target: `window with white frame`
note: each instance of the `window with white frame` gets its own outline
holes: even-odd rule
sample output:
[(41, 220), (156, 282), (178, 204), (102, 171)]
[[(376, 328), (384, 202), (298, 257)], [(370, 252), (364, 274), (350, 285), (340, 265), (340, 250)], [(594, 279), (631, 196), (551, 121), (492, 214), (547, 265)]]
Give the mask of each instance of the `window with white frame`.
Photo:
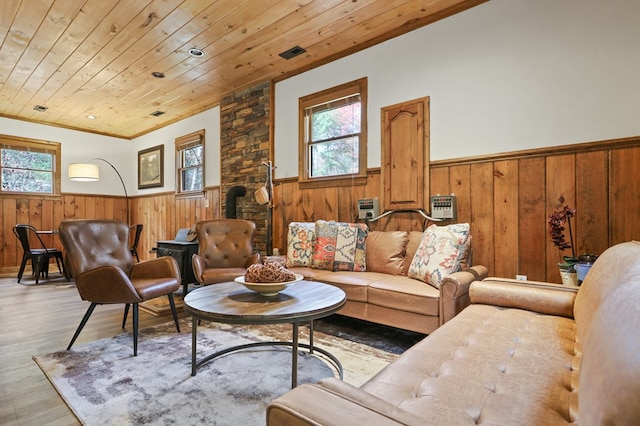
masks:
[(349, 83), (301, 98), (299, 102), (300, 130), (300, 164), (299, 183), (308, 186), (333, 186), (363, 184), (366, 178), (367, 124), (366, 116), (367, 96), (367, 79), (363, 78)]

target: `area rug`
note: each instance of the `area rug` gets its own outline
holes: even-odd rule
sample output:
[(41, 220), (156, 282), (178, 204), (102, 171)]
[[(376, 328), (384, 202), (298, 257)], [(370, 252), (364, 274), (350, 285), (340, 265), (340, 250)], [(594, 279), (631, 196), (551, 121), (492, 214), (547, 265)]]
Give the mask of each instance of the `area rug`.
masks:
[[(128, 333), (78, 346), (69, 351), (62, 351), (33, 357), (42, 370), (80, 421), (87, 425), (163, 425), (170, 424), (193, 425), (264, 425), (267, 404), (289, 390), (291, 385), (291, 348), (280, 346), (260, 347), (227, 354), (202, 366), (195, 377), (191, 377), (191, 320), (182, 320), (182, 333), (177, 333), (172, 322), (140, 331), (138, 357), (132, 356), (132, 335)], [(397, 357), (397, 354), (363, 343), (359, 343), (315, 330), (314, 343), (336, 356), (342, 363), (344, 370), (344, 381), (359, 386)], [(198, 359), (228, 346), (261, 341), (291, 341), (291, 325), (241, 326), (210, 323), (203, 323), (198, 329)], [(337, 375), (335, 368), (317, 352), (313, 356), (301, 349), (299, 357), (298, 384), (309, 383)], [(300, 327), (300, 342), (308, 342), (308, 327)]]

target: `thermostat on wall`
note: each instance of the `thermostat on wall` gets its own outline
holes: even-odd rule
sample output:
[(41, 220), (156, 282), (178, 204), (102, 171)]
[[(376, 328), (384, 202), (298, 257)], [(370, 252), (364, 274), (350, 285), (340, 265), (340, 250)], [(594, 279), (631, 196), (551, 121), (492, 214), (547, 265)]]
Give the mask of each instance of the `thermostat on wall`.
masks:
[(362, 199), (358, 200), (358, 219), (362, 219), (366, 220), (376, 218), (379, 214), (379, 203), (377, 198), (372, 199)]
[(431, 196), (431, 217), (438, 219), (456, 219), (456, 198), (454, 194), (448, 195), (439, 195)]

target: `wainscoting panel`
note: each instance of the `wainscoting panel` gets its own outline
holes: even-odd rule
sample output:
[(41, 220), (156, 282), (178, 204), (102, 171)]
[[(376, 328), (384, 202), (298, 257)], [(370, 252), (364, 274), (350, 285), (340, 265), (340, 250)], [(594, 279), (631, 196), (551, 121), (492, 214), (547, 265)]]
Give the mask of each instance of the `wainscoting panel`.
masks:
[[(458, 206), (456, 222), (470, 222), (473, 238), (473, 263), (486, 265), (493, 276), (513, 277), (517, 274), (527, 275), (529, 279), (561, 283), (557, 265), (564, 255), (571, 255), (571, 250), (559, 251), (552, 243), (546, 226), (549, 214), (567, 204), (578, 211), (571, 223), (576, 255), (588, 252), (600, 255), (608, 246), (640, 237), (640, 137), (498, 154), (479, 158), (462, 158), (430, 163), (430, 195), (456, 193)], [(2, 210), (0, 233), (0, 273), (9, 276), (17, 271), (23, 253), (11, 229), (17, 223), (29, 223), (40, 229), (56, 229), (62, 220), (84, 218), (126, 219), (126, 205), (123, 197), (65, 194), (57, 198), (1, 196), (0, 203)], [(314, 221), (320, 219), (350, 222), (357, 219), (357, 199), (382, 197), (380, 169), (370, 169), (366, 185), (334, 188), (299, 189), (296, 177), (274, 181), (273, 246), (285, 254), (287, 225), (293, 221)], [(190, 227), (199, 220), (221, 217), (220, 187), (206, 188), (203, 197), (176, 199), (173, 192), (130, 198), (131, 222), (145, 225), (139, 247), (140, 258), (156, 257), (150, 252), (157, 240), (172, 239), (179, 228)], [(368, 224), (371, 230), (421, 230), (431, 224), (415, 213), (398, 213)], [(48, 236), (46, 243), (61, 248), (58, 236)]]
[[(571, 223), (576, 255), (587, 253), (601, 254), (610, 245), (633, 239), (640, 240), (640, 156), (640, 137), (571, 145), (500, 154), (479, 158), (464, 158), (434, 162), (430, 166), (430, 195), (454, 193), (457, 197), (457, 222), (470, 222), (473, 238), (473, 263), (487, 265), (491, 275), (509, 277), (522, 274), (533, 280), (561, 282), (557, 265), (565, 255), (571, 256), (571, 250), (560, 251), (552, 243), (548, 233), (548, 217), (554, 211), (567, 205), (578, 210)], [(354, 221), (357, 216), (357, 199), (381, 197), (379, 169), (369, 170), (367, 185), (342, 188), (299, 190), (296, 178), (276, 181), (274, 217), (274, 246), (285, 254), (287, 223), (294, 221), (314, 221), (318, 219), (345, 221)], [(368, 222), (371, 230), (421, 230), (430, 224), (414, 213), (401, 213), (388, 216), (376, 222)]]

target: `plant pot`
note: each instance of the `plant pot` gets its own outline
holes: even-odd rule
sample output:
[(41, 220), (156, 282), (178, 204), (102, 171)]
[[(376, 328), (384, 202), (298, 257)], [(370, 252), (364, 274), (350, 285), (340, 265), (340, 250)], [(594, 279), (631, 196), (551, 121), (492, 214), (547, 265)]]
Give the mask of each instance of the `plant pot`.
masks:
[(598, 256), (589, 254), (586, 254), (579, 256), (579, 262), (575, 266), (577, 274), (578, 285), (581, 285), (585, 278), (587, 274), (596, 260)]
[(564, 263), (559, 263), (558, 265), (563, 285), (570, 286), (578, 286), (578, 276), (574, 266), (574, 264)]

